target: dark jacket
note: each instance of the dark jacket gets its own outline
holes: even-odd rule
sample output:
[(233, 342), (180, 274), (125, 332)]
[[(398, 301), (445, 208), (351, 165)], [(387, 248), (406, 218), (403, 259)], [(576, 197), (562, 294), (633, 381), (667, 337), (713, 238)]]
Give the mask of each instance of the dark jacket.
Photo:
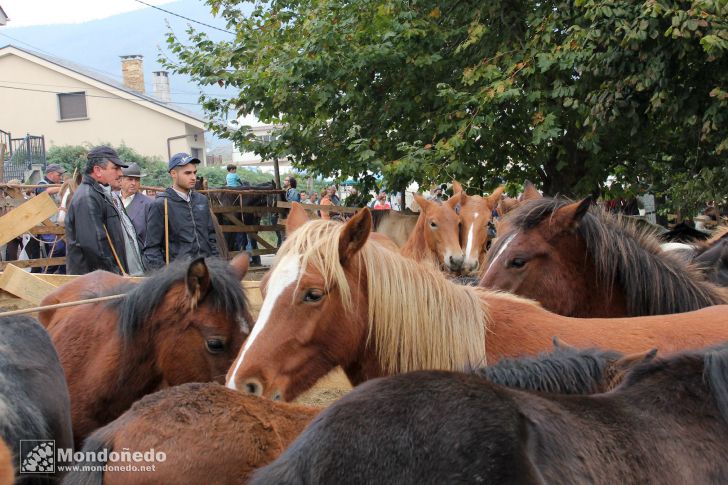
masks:
[(84, 175), (82, 182), (74, 194), (66, 215), (65, 224), (67, 247), (66, 263), (68, 274), (85, 274), (99, 269), (121, 274), (121, 271), (113, 255), (104, 227), (106, 228), (122, 265), (126, 265), (126, 257), (122, 226), (119, 214), (109, 197), (104, 192), (100, 184), (88, 175)]
[(138, 237), (139, 246), (140, 250), (144, 248), (146, 235), (147, 215), (153, 203), (153, 199), (141, 193), (137, 193), (132, 200), (128, 207), (126, 207), (126, 211), (134, 227)]
[(183, 199), (171, 188), (167, 188), (164, 192), (159, 193), (151, 205), (147, 215), (147, 230), (145, 244), (143, 253), (145, 265), (149, 269), (157, 268), (165, 265), (164, 200), (168, 201), (169, 250), (170, 262), (181, 257), (199, 257), (218, 256), (218, 251), (215, 230), (211, 216), (207, 197), (194, 191), (191, 192), (191, 198), (189, 203)]

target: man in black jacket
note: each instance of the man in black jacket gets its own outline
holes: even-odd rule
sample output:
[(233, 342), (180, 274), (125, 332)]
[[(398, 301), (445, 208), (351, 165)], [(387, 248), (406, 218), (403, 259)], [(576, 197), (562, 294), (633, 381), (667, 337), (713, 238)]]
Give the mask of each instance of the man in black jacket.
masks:
[(67, 247), (66, 264), (68, 274), (84, 274), (100, 269), (120, 274), (126, 271), (126, 255), (120, 215), (111, 199), (111, 184), (116, 182), (122, 175), (122, 168), (128, 167), (121, 160), (115, 150), (107, 146), (100, 146), (92, 149), (87, 156), (87, 163), (81, 184), (74, 194), (67, 213), (65, 221)]
[[(192, 190), (195, 186), (197, 170), (196, 166), (201, 161), (184, 153), (178, 153), (169, 160), (168, 169), (173, 181), (173, 185), (157, 195), (147, 214), (147, 230), (144, 251), (145, 266), (149, 269), (157, 268), (166, 264), (167, 256), (165, 248), (167, 244), (169, 249), (168, 262), (181, 257), (198, 257), (219, 256), (214, 225), (210, 214), (208, 198)], [(165, 235), (165, 204), (168, 223), (168, 235)]]

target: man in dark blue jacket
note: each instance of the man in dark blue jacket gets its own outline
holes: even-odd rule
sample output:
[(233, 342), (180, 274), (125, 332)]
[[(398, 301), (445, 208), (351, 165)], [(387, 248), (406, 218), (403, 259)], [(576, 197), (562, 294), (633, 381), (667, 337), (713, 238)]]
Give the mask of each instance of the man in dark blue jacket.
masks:
[[(207, 197), (194, 191), (198, 164), (200, 160), (185, 153), (178, 153), (169, 160), (168, 169), (174, 183), (163, 192), (158, 194), (147, 214), (147, 230), (144, 251), (144, 258), (147, 269), (158, 268), (178, 258), (185, 257), (194, 258), (198, 257), (219, 256), (214, 225), (211, 216)], [(165, 215), (168, 222), (168, 234), (165, 236)], [(169, 254), (165, 253), (168, 245)]]

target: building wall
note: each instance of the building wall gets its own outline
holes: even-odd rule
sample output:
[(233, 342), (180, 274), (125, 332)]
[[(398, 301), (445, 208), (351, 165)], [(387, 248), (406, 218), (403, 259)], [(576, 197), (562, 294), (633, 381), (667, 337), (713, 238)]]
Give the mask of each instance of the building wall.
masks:
[[(204, 163), (205, 152), (204, 132), (201, 128), (163, 114), (130, 101), (124, 100), (113, 94), (87, 83), (15, 55), (11, 54), (0, 57), (0, 70), (3, 74), (3, 85), (15, 87), (20, 89), (0, 88), (0, 129), (11, 132), (14, 138), (28, 134), (45, 135), (46, 148), (58, 145), (97, 145), (101, 143), (124, 144), (146, 156), (157, 156), (166, 161), (168, 157), (167, 139), (171, 137), (187, 135), (183, 138), (170, 141), (172, 154), (182, 151), (191, 153), (193, 148), (197, 148)], [(77, 120), (60, 120), (57, 92), (80, 92), (86, 92), (87, 119)], [(129, 98), (132, 94), (122, 93), (122, 97)]]

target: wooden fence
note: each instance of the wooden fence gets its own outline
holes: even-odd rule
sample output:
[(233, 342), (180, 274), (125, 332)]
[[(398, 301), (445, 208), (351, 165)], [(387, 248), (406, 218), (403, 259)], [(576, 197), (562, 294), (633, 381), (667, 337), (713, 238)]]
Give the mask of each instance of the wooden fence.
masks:
[[(0, 245), (5, 244), (17, 237), (27, 233), (35, 237), (46, 234), (65, 236), (65, 230), (63, 226), (51, 222), (50, 218), (58, 209), (50, 196), (44, 192), (37, 196), (32, 196), (33, 189), (40, 187), (56, 187), (60, 185), (16, 185), (0, 184)], [(261, 207), (243, 206), (241, 199), (237, 205), (218, 205), (215, 197), (210, 197), (211, 202), (210, 206), (216, 228), (221, 254), (228, 258), (234, 256), (237, 252), (227, 250), (224, 238), (225, 233), (244, 233), (258, 242), (259, 248), (250, 252), (254, 256), (275, 254), (279, 248), (261, 236), (261, 232), (285, 232), (285, 226), (280, 223), (275, 224), (271, 223), (252, 225), (245, 224), (239, 214), (244, 213), (251, 213), (263, 216), (277, 214), (283, 218), (292, 205), (288, 202), (276, 201), (275, 206)], [(42, 268), (65, 264), (65, 257), (39, 258), (22, 260), (10, 259), (0, 262), (0, 270), (10, 263), (19, 268)], [(285, 191), (279, 190), (250, 190), (243, 191), (224, 189), (208, 189), (199, 191), (205, 194), (225, 192), (248, 196), (273, 196), (278, 197)], [(352, 214), (360, 209), (337, 206), (303, 204), (312, 217), (317, 218), (320, 211), (331, 211), (343, 214)], [(142, 187), (150, 196), (165, 189), (158, 187)], [(222, 216), (224, 223), (219, 224), (216, 216)]]

